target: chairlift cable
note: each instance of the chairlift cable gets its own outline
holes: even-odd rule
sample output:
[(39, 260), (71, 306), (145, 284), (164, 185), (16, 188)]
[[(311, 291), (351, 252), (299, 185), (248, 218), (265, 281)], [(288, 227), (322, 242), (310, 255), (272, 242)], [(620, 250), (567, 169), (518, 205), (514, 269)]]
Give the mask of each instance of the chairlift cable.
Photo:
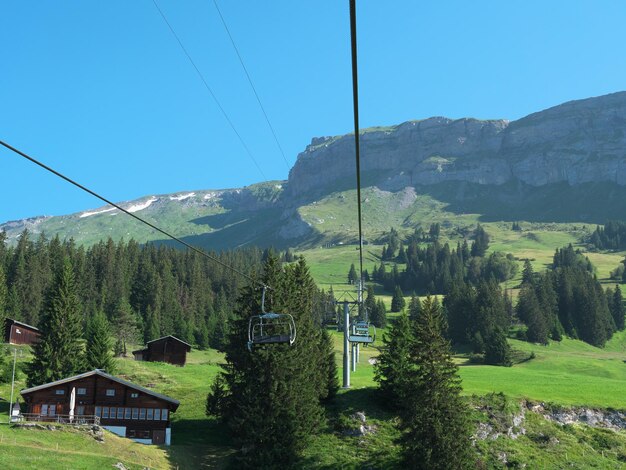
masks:
[(269, 180), (266, 176), (255, 158), (249, 148), (236, 128), (233, 122), (213, 91), (206, 80), (182, 42), (158, 4), (156, 0), (152, 0), (156, 8), (172, 34), (178, 43), (181, 49), (195, 70), (200, 79), (220, 110), (226, 120), (244, 148), (246, 152), (257, 168), (265, 180)]
[(129, 211), (119, 205), (100, 195), (94, 191), (75, 181), (25, 153), (1, 140), (0, 144), (6, 148), (46, 170), (51, 173), (68, 182), (82, 190), (112, 206), (131, 217), (148, 226), (160, 233), (220, 265), (245, 278), (253, 283), (262, 286), (265, 290), (269, 287), (245, 273), (222, 261), (210, 255), (204, 251), (188, 243)]
[(363, 246), (362, 223), (361, 194), (360, 157), (359, 126), (358, 93), (358, 78), (357, 55), (356, 15), (356, 0), (350, 0), (350, 19), (351, 41), (352, 73), (353, 95), (354, 126), (355, 146), (356, 170), (357, 194), (358, 221), (359, 243), (359, 279), (361, 283), (363, 279)]
[(271, 132), (283, 158), (288, 170), (290, 169), (289, 163), (285, 155), (285, 153), (279, 141), (276, 133), (270, 121), (267, 113), (264, 107), (253, 83), (250, 75), (239, 51), (218, 5), (217, 0), (213, 0), (213, 2), (224, 27), (233, 47), (250, 85)]

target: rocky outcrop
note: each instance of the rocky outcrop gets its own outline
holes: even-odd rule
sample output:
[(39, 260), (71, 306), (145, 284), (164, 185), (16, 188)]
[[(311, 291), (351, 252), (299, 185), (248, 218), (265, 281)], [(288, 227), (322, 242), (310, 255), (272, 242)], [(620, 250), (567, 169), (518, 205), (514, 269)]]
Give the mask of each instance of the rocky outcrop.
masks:
[[(499, 185), (511, 180), (517, 180), (532, 186), (563, 182), (573, 185), (590, 182), (612, 182), (626, 186), (626, 91), (604, 96), (569, 102), (528, 116), (513, 122), (502, 120), (450, 119), (439, 117), (407, 122), (396, 126), (370, 129), (361, 132), (361, 167), (363, 176), (368, 182), (390, 190), (399, 189), (406, 186), (435, 184), (446, 181), (462, 181), (487, 185)], [(299, 157), (289, 176), (289, 192), (294, 196), (319, 192), (341, 180), (350, 181), (354, 180), (354, 145), (353, 134), (344, 136), (315, 138)]]

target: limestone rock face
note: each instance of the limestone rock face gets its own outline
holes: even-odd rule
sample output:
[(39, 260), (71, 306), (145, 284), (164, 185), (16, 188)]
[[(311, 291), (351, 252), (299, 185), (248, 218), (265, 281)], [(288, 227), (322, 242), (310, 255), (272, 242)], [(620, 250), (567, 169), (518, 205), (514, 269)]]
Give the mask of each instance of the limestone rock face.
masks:
[[(361, 162), (362, 176), (367, 182), (389, 190), (420, 184), (428, 185), (446, 181), (464, 181), (481, 184), (499, 185), (513, 179), (535, 186), (565, 181), (571, 185), (589, 182), (611, 181), (626, 186), (626, 91), (609, 95), (566, 103), (528, 116), (516, 121), (463, 119), (453, 120), (441, 117), (435, 117), (419, 121), (412, 121), (391, 127), (367, 129), (361, 133)], [(311, 143), (299, 156), (289, 175), (289, 191), (292, 196), (315, 193), (338, 181), (354, 181), (354, 135), (314, 138)]]

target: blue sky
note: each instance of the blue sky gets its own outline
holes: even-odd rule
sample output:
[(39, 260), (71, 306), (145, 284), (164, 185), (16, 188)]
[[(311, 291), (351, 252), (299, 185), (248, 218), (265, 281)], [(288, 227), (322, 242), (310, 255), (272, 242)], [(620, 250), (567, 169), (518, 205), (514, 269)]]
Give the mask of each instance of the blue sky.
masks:
[[(266, 124), (218, 16), (212, 1), (157, 1), (262, 168), (265, 178), (252, 162), (203, 85), (151, 1), (4, 1), (0, 5), (0, 138), (116, 201), (175, 191), (243, 186), (266, 179), (285, 179), (289, 171)], [(514, 119), (562, 102), (626, 89), (626, 27), (626, 3), (619, 1), (448, 1), (432, 2), (360, 0), (358, 6), (361, 127), (392, 124), (434, 116)], [(291, 165), (313, 136), (350, 133), (352, 124), (348, 0), (290, 1), (219, 0), (219, 5)], [(100, 202), (1, 148), (0, 153), (0, 222), (37, 215), (58, 215), (100, 206)]]

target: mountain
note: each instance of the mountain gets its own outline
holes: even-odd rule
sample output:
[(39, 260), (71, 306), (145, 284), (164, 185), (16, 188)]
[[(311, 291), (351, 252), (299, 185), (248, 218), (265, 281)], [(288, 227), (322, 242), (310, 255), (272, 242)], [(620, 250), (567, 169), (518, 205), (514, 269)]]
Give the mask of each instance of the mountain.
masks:
[[(603, 222), (608, 218), (626, 218), (626, 91), (603, 96), (568, 102), (511, 122), (504, 120), (451, 119), (440, 117), (363, 130), (361, 140), (362, 172), (366, 236), (372, 237), (391, 225), (411, 227), (419, 223), (428, 224), (429, 210), (447, 214), (452, 218), (468, 213), (479, 214), (483, 220), (518, 220)], [(239, 189), (193, 191), (168, 195), (154, 195), (123, 203), (123, 207), (135, 212), (176, 235), (203, 246), (219, 249), (249, 244), (286, 246), (352, 239), (356, 238), (354, 148), (353, 134), (315, 138), (298, 157), (287, 182), (267, 182)], [(89, 244), (107, 236), (133, 238), (139, 241), (160, 240), (159, 234), (118, 213), (113, 207), (103, 207), (63, 217), (38, 217), (0, 224), (13, 242), (24, 227), (35, 233), (59, 234)]]

